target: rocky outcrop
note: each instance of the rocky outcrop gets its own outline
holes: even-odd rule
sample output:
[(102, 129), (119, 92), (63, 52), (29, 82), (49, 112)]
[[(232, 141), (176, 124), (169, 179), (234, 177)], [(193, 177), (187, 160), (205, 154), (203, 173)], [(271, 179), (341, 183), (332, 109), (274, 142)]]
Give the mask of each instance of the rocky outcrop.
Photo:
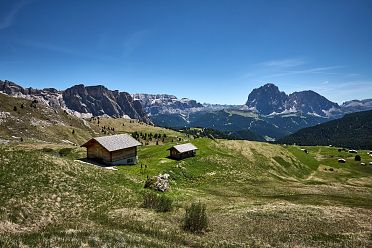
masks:
[(146, 180), (144, 188), (149, 188), (163, 192), (167, 191), (170, 187), (169, 180), (169, 174), (165, 173), (166, 174), (160, 174), (157, 176), (156, 176), (149, 178)]
[(342, 111), (345, 113), (350, 113), (362, 111), (372, 110), (372, 99), (367, 99), (363, 100), (353, 100), (344, 102), (341, 106)]
[(154, 115), (168, 113), (184, 113), (192, 111), (197, 111), (203, 108), (202, 104), (195, 101), (196, 100), (191, 100), (187, 98), (178, 99), (178, 98), (172, 95), (162, 94), (133, 94), (132, 97), (140, 102), (146, 112), (150, 115)]
[(57, 90), (58, 89), (51, 88), (39, 89), (35, 89), (30, 87), (28, 88), (24, 88), (17, 84), (7, 80), (3, 81), (0, 80), (0, 91), (11, 96), (24, 98), (31, 100), (36, 100), (49, 106), (55, 108), (65, 108), (64, 102), (62, 98), (62, 92)]
[(15, 83), (6, 80), (4, 81), (0, 81), (0, 91), (11, 96), (20, 97), (40, 102), (55, 108), (62, 108), (69, 112), (79, 116), (95, 116), (106, 115), (114, 117), (128, 117), (138, 119), (145, 122), (150, 122), (140, 102), (134, 100), (127, 92), (112, 91), (101, 85), (95, 86), (85, 86), (82, 84), (76, 85), (63, 91), (59, 91), (53, 88), (38, 89), (28, 88), (24, 88)]
[(90, 113), (94, 116), (106, 115), (118, 117), (124, 117), (126, 116), (148, 122), (149, 121), (139, 101), (134, 101), (130, 94), (126, 93), (127, 92), (112, 91), (101, 85), (95, 86), (85, 86), (81, 84), (67, 89), (63, 92), (63, 98), (67, 108), (80, 113)]

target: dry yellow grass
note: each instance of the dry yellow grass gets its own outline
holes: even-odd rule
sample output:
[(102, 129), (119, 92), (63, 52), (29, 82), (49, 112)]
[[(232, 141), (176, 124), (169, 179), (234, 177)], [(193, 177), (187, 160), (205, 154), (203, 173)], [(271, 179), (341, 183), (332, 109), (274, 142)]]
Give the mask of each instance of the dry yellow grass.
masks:
[(168, 129), (158, 127), (144, 123), (140, 122), (137, 120), (133, 120), (122, 118), (105, 118), (101, 117), (99, 121), (99, 126), (98, 124), (98, 120), (92, 120), (94, 121), (87, 120), (91, 125), (96, 127), (101, 128), (104, 126), (112, 128), (114, 128), (116, 133), (123, 133), (121, 132), (131, 133), (136, 131), (138, 132), (151, 133), (155, 134), (156, 133), (164, 134), (165, 133), (167, 135), (176, 137), (177, 136), (184, 136), (184, 134)]

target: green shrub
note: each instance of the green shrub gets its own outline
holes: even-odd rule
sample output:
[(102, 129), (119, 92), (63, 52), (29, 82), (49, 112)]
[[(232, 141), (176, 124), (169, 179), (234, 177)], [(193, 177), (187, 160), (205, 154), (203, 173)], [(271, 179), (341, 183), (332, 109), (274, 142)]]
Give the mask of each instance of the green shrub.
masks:
[(156, 193), (152, 191), (149, 191), (145, 193), (143, 197), (143, 202), (142, 206), (145, 208), (153, 208), (153, 209), (157, 207), (157, 199), (158, 197)]
[(53, 149), (51, 148), (45, 147), (41, 150), (44, 152), (48, 153), (53, 152)]
[(172, 210), (172, 206), (173, 200), (169, 197), (164, 194), (160, 194), (160, 195), (152, 191), (149, 191), (144, 194), (143, 199), (142, 207), (146, 208), (150, 208), (154, 209), (158, 212), (168, 212)]
[(356, 155), (355, 157), (355, 161), (361, 161), (361, 156), (360, 155)]
[(186, 211), (184, 221), (184, 229), (191, 232), (198, 233), (202, 232), (206, 230), (208, 226), (208, 220), (206, 212), (206, 206), (200, 202), (196, 203), (192, 203), (192, 205), (191, 206), (186, 208)]
[(171, 197), (166, 196), (164, 193), (159, 196), (158, 195), (156, 211), (159, 212), (170, 212), (172, 209), (172, 205), (173, 201)]
[(71, 154), (72, 150), (72, 148), (63, 148), (59, 150), (59, 155), (62, 156), (66, 156), (70, 154)]

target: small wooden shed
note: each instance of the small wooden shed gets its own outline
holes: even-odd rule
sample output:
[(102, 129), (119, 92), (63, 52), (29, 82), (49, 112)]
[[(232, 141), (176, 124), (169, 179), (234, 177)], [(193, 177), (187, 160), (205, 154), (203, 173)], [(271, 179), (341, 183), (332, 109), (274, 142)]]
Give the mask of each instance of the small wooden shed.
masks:
[(187, 144), (176, 145), (168, 149), (170, 152), (170, 158), (176, 159), (178, 160), (183, 159), (189, 157), (195, 156), (196, 155), (196, 151), (198, 148), (194, 146), (194, 145), (190, 143), (185, 143)]
[(137, 152), (137, 147), (142, 144), (128, 134), (122, 134), (118, 135), (114, 135), (92, 138), (80, 147), (87, 147), (87, 158), (92, 159), (96, 159), (106, 164), (115, 165), (136, 164), (138, 159)]

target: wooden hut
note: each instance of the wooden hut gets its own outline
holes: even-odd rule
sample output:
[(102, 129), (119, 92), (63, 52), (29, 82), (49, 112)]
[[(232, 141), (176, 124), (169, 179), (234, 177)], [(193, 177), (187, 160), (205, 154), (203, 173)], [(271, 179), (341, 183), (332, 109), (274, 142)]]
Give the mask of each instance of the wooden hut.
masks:
[(80, 147), (87, 147), (87, 159), (95, 159), (100, 161), (106, 164), (113, 165), (117, 165), (134, 164), (138, 161), (137, 152), (137, 147), (142, 144), (129, 135), (125, 134), (118, 135), (114, 135), (92, 138)]
[(182, 159), (189, 157), (195, 156), (196, 152), (196, 151), (198, 148), (193, 145), (194, 144), (188, 143), (186, 144), (176, 145), (168, 149), (170, 152), (170, 156), (168, 157), (179, 160)]

